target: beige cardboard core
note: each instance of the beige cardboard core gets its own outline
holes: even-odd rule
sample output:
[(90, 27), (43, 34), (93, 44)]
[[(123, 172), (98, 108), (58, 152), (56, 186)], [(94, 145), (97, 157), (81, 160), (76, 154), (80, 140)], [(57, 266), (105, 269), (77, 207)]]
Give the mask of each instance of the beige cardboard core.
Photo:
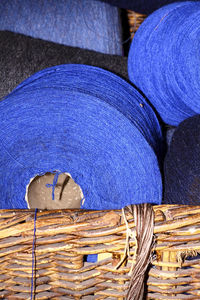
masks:
[(76, 208), (80, 208), (81, 204), (81, 200), (83, 199), (83, 194), (80, 186), (76, 184), (69, 174), (65, 173), (60, 174), (58, 178), (54, 193), (54, 200), (52, 200), (52, 187), (47, 187), (46, 184), (53, 184), (55, 174), (51, 173), (47, 173), (41, 176), (37, 176), (31, 180), (28, 186), (27, 185), (26, 199), (29, 208), (50, 209), (59, 209)]

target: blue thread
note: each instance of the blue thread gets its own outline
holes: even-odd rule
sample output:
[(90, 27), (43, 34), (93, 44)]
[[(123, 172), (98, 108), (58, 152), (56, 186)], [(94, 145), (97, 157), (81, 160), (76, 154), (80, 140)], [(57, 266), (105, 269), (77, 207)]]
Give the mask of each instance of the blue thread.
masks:
[[(23, 82), (11, 93), (0, 102), (0, 117), (1, 129), (5, 134), (1, 136), (6, 148), (0, 146), (0, 184), (1, 208), (27, 208), (27, 204), (24, 198), (26, 193), (26, 187), (33, 177), (57, 170), (63, 173), (69, 173), (77, 184), (81, 187), (85, 200), (81, 208), (96, 209), (116, 209), (132, 203), (140, 203), (145, 202), (160, 203), (162, 195), (162, 184), (158, 161), (163, 156), (162, 143), (162, 135), (159, 122), (154, 112), (143, 96), (132, 86), (116, 75), (99, 68), (83, 65), (60, 65), (38, 72)], [(11, 160), (10, 155), (17, 160)], [(22, 163), (21, 167), (17, 162)]]
[(31, 300), (33, 299), (33, 295), (34, 281), (34, 276), (35, 260), (35, 246), (36, 230), (36, 222), (37, 212), (37, 208), (35, 209), (34, 220), (34, 232), (33, 237), (32, 252), (32, 271), (31, 286)]
[(55, 192), (55, 189), (59, 176), (62, 172), (61, 172), (55, 171), (57, 172), (53, 172), (55, 173), (53, 181), (53, 184), (46, 184), (46, 187), (51, 188), (52, 186), (52, 200), (56, 199), (55, 198), (54, 196)]
[(186, 1), (181, 3), (174, 3), (163, 7), (152, 14), (144, 21), (134, 36), (131, 46), (128, 58), (128, 71), (130, 80), (143, 92), (158, 112), (165, 123), (176, 126), (183, 120), (200, 112), (200, 104), (199, 100), (200, 94), (200, 71), (199, 67), (200, 63), (199, 49), (200, 45), (200, 2)]

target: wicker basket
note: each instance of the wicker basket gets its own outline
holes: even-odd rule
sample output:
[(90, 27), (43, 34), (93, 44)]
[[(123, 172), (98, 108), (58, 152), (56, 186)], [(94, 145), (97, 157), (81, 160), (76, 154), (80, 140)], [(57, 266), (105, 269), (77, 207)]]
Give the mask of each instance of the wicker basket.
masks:
[(137, 13), (133, 11), (129, 10), (127, 10), (127, 14), (128, 22), (130, 30), (130, 33), (131, 39), (133, 38), (135, 33), (138, 29), (142, 22), (145, 20), (146, 16), (147, 15)]
[[(0, 274), (0, 298), (5, 299), (106, 299), (112, 300), (133, 299), (200, 299), (200, 258), (198, 254), (200, 250), (200, 207), (182, 206), (160, 206), (141, 205), (130, 207), (124, 210), (104, 211), (67, 210), (53, 211), (13, 210), (0, 210), (0, 259), (1, 263)], [(145, 16), (129, 11), (128, 16), (132, 37)], [(97, 260), (93, 262), (88, 262), (88, 254), (97, 254)]]
[[(132, 206), (136, 208), (135, 220), (130, 210), (120, 211), (89, 211), (77, 210), (43, 211), (36, 212), (29, 210), (2, 210), (0, 214), (0, 245), (1, 249), (0, 253), (1, 261), (0, 278), (1, 282), (0, 297), (4, 299), (30, 299), (32, 286), (32, 299), (126, 299), (128, 289), (136, 283), (136, 289), (144, 287), (147, 299), (200, 299), (200, 259), (197, 255), (200, 250), (200, 207), (182, 206), (156, 206), (144, 205), (142, 206)], [(97, 262), (87, 262), (86, 257), (90, 254), (98, 254)], [(139, 260), (139, 266), (133, 278), (134, 268)], [(128, 299), (143, 299), (138, 296), (134, 296)], [(141, 215), (140, 208), (146, 212)]]

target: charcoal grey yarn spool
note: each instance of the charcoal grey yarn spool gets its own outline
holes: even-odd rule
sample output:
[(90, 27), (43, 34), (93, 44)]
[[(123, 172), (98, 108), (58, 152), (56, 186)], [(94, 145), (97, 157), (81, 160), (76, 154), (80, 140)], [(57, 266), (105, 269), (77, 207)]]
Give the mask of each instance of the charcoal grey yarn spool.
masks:
[(169, 204), (177, 204), (196, 205), (200, 205), (200, 115), (196, 115), (185, 120), (177, 127), (173, 135), (169, 149), (165, 159), (164, 166), (164, 176), (165, 180), (164, 185), (164, 198), (163, 202)]

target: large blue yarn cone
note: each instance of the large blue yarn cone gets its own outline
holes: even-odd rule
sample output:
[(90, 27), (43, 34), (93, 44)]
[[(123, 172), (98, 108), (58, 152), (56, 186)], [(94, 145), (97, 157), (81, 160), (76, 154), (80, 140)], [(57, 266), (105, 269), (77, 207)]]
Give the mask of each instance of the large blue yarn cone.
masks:
[(100, 209), (117, 209), (132, 203), (150, 202), (160, 204), (162, 195), (162, 184), (157, 157), (162, 157), (162, 137), (159, 123), (152, 109), (141, 95), (129, 84), (117, 76), (102, 69), (84, 65), (60, 65), (37, 73), (22, 83), (0, 103), (0, 120), (1, 124), (0, 139), (1, 146), (0, 151), (0, 208), (26, 208), (25, 193), (31, 177), (49, 172), (57, 171), (70, 173), (75, 182), (79, 184), (82, 189), (85, 199), (83, 208)]
[(144, 21), (137, 32), (133, 40), (130, 50), (128, 60), (128, 71), (130, 80), (144, 93), (158, 112), (165, 123), (176, 126), (183, 120), (200, 112), (200, 57), (199, 53), (200, 45), (200, 2), (186, 1), (188, 2), (174, 3), (157, 10)]

